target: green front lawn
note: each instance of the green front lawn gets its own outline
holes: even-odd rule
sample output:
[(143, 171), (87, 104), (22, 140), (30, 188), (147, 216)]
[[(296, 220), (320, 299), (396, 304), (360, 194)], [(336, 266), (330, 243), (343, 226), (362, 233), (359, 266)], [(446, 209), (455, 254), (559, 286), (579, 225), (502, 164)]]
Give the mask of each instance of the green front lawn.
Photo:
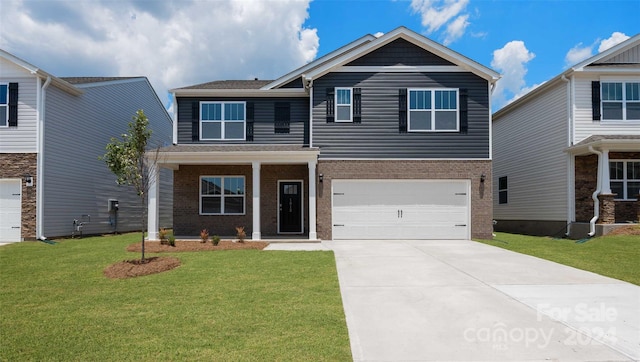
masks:
[(122, 260), (139, 258), (139, 253), (127, 253), (124, 247), (138, 240), (139, 234), (122, 235), (69, 240), (53, 245), (37, 242), (26, 242), (0, 247), (0, 361), (34, 360), (99, 361), (143, 360), (150, 361), (187, 360), (218, 361), (265, 360), (351, 360), (351, 354), (333, 252), (287, 252), (248, 250), (174, 253), (183, 263), (178, 269), (158, 274), (130, 279), (114, 280), (105, 278), (102, 273), (104, 267)]
[(525, 254), (531, 255), (581, 269), (640, 285), (640, 235), (621, 235), (597, 237), (582, 243), (577, 243), (573, 240), (502, 233), (498, 232), (493, 240), (478, 240), (480, 242)]

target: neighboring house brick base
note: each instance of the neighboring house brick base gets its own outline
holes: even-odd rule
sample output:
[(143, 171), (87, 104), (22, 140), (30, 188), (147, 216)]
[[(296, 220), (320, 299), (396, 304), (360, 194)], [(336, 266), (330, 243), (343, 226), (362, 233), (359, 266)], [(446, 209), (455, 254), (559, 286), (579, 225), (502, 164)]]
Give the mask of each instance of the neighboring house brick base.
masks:
[(24, 181), (22, 183), (22, 196), (21, 206), (22, 210), (21, 227), (22, 238), (26, 240), (36, 240), (36, 186), (38, 181), (36, 177), (37, 171), (37, 153), (2, 153), (0, 156), (0, 179), (22, 179), (26, 174), (34, 178), (33, 186), (27, 187)]
[[(438, 179), (471, 179), (471, 238), (492, 239), (492, 220), (491, 161), (485, 160), (464, 160), (456, 161), (418, 160), (414, 161), (392, 160), (344, 160), (326, 161), (320, 160), (318, 164), (318, 174), (323, 174), (324, 179), (322, 183), (318, 184), (317, 211), (317, 227), (318, 237), (322, 239), (332, 239), (331, 206), (331, 179), (423, 179), (427, 180)], [(482, 174), (487, 175), (484, 183), (479, 182)]]

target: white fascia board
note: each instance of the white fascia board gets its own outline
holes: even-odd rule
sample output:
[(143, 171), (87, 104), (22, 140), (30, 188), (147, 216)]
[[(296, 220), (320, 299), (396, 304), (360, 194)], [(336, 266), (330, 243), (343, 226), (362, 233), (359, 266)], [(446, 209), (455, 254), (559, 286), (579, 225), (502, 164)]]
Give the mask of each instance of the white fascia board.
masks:
[(259, 89), (175, 89), (169, 90), (177, 97), (187, 97), (191, 96), (196, 97), (208, 96), (215, 97), (309, 97), (304, 88), (282, 88), (280, 89), (271, 89), (267, 90)]
[(222, 164), (251, 164), (255, 162), (274, 164), (294, 164), (301, 163), (316, 162), (320, 151), (318, 150), (308, 151), (282, 151), (274, 152), (252, 151), (214, 152), (201, 151), (203, 152), (159, 152), (158, 164), (164, 167), (171, 167), (171, 165)]
[(599, 140), (591, 142), (581, 145), (569, 147), (564, 150), (564, 152), (575, 155), (590, 154), (589, 147), (590, 146), (601, 149), (608, 149), (609, 151), (624, 152), (636, 152), (640, 151), (640, 144), (637, 139), (621, 139), (615, 140), (608, 139), (604, 140)]
[(591, 73), (612, 74), (631, 74), (636, 75), (640, 74), (640, 67), (626, 68), (622, 68), (612, 67), (608, 68), (604, 66), (600, 66), (592, 68), (587, 67), (580, 70), (581, 73)]
[(640, 33), (610, 48), (587, 59), (571, 67), (572, 70), (577, 71), (582, 71), (584, 67), (591, 64), (608, 57), (617, 53), (621, 53), (636, 45), (640, 44)]
[(296, 69), (264, 86), (260, 89), (271, 89), (276, 88), (292, 81), (303, 75), (306, 72), (314, 68), (319, 66), (333, 58), (341, 54), (352, 50), (376, 39), (374, 35), (368, 34), (350, 43), (315, 60), (301, 67)]
[(400, 27), (358, 48), (348, 52), (307, 73), (306, 77), (310, 79), (315, 79), (328, 73), (339, 67), (380, 48), (400, 38), (405, 40), (457, 65), (487, 80), (493, 84), (501, 77), (498, 73), (456, 52), (423, 36), (416, 33), (404, 27)]

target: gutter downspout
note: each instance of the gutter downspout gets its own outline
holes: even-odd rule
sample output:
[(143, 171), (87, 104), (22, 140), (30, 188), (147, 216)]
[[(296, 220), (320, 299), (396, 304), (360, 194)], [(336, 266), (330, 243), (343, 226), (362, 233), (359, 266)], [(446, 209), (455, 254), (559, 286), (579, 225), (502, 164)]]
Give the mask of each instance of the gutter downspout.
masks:
[(44, 184), (43, 180), (44, 168), (44, 157), (43, 153), (44, 149), (44, 128), (46, 97), (46, 91), (52, 80), (50, 76), (47, 76), (47, 79), (41, 89), (40, 106), (38, 124), (37, 131), (38, 129), (37, 172), (37, 185), (36, 190), (37, 194), (36, 201), (36, 237), (41, 240), (47, 240), (43, 233), (43, 227), (44, 211), (43, 207), (44, 195)]
[[(573, 199), (571, 189), (572, 191), (571, 179), (572, 169), (572, 165), (571, 158), (574, 156), (570, 154), (568, 155), (567, 170), (567, 218), (566, 222), (567, 226), (565, 236), (569, 237), (571, 233), (571, 226), (573, 219), (571, 204)], [(567, 110), (566, 108), (567, 116), (567, 121), (568, 133), (567, 138), (568, 147), (570, 147), (572, 142), (571, 128), (572, 126), (571, 101), (571, 97), (570, 80), (566, 78), (565, 74), (562, 73), (561, 80), (565, 82), (567, 86), (567, 90), (566, 94), (567, 100)]]
[(590, 231), (587, 236), (591, 237), (596, 234), (595, 227), (595, 223), (599, 217), (599, 202), (598, 195), (600, 194), (602, 185), (601, 168), (602, 170), (602, 152), (595, 150), (590, 144), (589, 151), (598, 155), (598, 161), (597, 184), (596, 189), (591, 196), (594, 201), (594, 215), (590, 222)]

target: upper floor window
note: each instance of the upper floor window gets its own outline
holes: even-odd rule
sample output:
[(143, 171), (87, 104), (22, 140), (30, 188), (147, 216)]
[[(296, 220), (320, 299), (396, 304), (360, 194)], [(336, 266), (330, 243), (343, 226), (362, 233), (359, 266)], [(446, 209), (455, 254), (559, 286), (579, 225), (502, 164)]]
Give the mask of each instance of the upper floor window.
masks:
[(408, 106), (408, 132), (459, 131), (459, 126), (458, 89), (408, 89), (408, 95), (409, 99)]
[(241, 215), (245, 213), (245, 180), (244, 176), (200, 176), (200, 214), (205, 215)]
[(7, 127), (8, 125), (9, 114), (8, 97), (8, 83), (0, 83), (0, 127)]
[(352, 88), (336, 88), (335, 91), (336, 117), (335, 122), (352, 122), (352, 117), (353, 113), (352, 108)]
[(602, 120), (640, 120), (640, 82), (601, 82), (601, 94)]
[(244, 140), (246, 132), (245, 102), (200, 102), (201, 111), (200, 114), (200, 140)]
[(612, 193), (617, 194), (616, 199), (631, 200), (635, 200), (640, 192), (640, 160), (616, 160), (610, 162), (610, 186)]

